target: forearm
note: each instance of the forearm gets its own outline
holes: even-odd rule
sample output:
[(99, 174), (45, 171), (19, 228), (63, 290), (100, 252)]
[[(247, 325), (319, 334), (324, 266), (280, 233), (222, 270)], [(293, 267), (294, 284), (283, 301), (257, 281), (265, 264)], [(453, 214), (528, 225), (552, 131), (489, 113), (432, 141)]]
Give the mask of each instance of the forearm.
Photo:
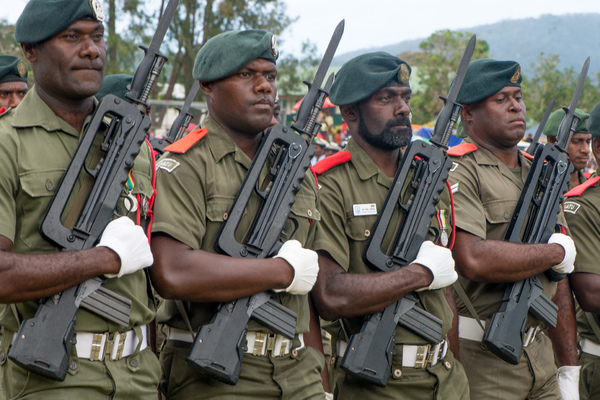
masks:
[(245, 297), (268, 290), (285, 288), (292, 282), (294, 275), (292, 267), (282, 259), (242, 259), (211, 253), (201, 250), (194, 250), (183, 244), (167, 236), (162, 235), (153, 237), (152, 246), (155, 261), (150, 271), (153, 283), (158, 293), (164, 298), (198, 302), (226, 302)]
[(20, 302), (48, 297), (74, 286), (86, 280), (106, 273), (110, 274), (119, 273), (120, 259), (115, 252), (105, 247), (97, 247), (92, 249), (80, 251), (62, 252), (47, 254), (17, 254), (4, 251), (0, 251), (0, 303), (11, 303)]
[(428, 286), (432, 280), (432, 274), (428, 269), (416, 264), (411, 264), (396, 271), (388, 272), (361, 274), (345, 273), (341, 267), (325, 252), (319, 252), (319, 262), (320, 268), (319, 277), (313, 291), (316, 306), (321, 316), (327, 320), (355, 317), (375, 313), (395, 302), (410, 292)]
[(572, 366), (577, 365), (577, 339), (575, 313), (574, 303), (570, 285), (568, 279), (564, 279), (558, 283), (556, 295), (551, 299), (558, 307), (558, 312), (557, 327), (553, 329), (548, 329), (548, 335), (552, 342), (556, 359), (559, 366)]
[(456, 243), (453, 250), (453, 256), (456, 263), (456, 267), (460, 274), (471, 280), (483, 282), (495, 282), (499, 283), (519, 281), (537, 275), (559, 263), (563, 260), (565, 253), (563, 247), (557, 244), (518, 244), (494, 240), (485, 240), (463, 231), (458, 231)]

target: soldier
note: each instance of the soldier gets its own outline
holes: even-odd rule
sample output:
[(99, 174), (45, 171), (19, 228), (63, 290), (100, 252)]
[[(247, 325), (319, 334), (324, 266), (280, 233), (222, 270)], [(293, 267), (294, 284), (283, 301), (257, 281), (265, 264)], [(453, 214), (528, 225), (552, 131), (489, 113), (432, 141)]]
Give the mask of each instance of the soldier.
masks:
[[(570, 189), (583, 183), (587, 180), (584, 173), (590, 154), (590, 145), (592, 140), (592, 136), (588, 130), (587, 122), (590, 115), (580, 109), (576, 109), (575, 114), (580, 120), (576, 127), (568, 148), (569, 160), (574, 167), (568, 187)], [(557, 140), (556, 136), (561, 122), (565, 115), (564, 110), (560, 109), (552, 112), (546, 124), (543, 129), (543, 133), (547, 136), (548, 143), (556, 144)]]
[(352, 136), (344, 150), (318, 163), (312, 169), (317, 173), (322, 217), (313, 248), (319, 252), (320, 273), (312, 294), (319, 313), (326, 321), (340, 320), (341, 324), (332, 324), (337, 356), (336, 394), (339, 399), (375, 399), (384, 398), (407, 399), (429, 398), (468, 399), (468, 386), (463, 367), (454, 359), (446, 338), (438, 345), (431, 345), (431, 357), (419, 365), (417, 353), (430, 348), (425, 340), (398, 325), (394, 337), (395, 349), (387, 387), (379, 387), (347, 374), (339, 367), (349, 336), (360, 331), (365, 315), (373, 314), (394, 303), (410, 292), (417, 291), (420, 301), (417, 306), (422, 307), (443, 321), (443, 337), (450, 331), (454, 316), (446, 298), (446, 287), (457, 278), (450, 250), (445, 248), (452, 230), (449, 209), (450, 201), (446, 189), (428, 239), (422, 244), (417, 259), (407, 266), (391, 272), (373, 273), (360, 256), (390, 188), (402, 155), (400, 148), (410, 142), (412, 131), (409, 117), (412, 92), (409, 85), (410, 67), (401, 59), (383, 52), (363, 54), (347, 62), (339, 71), (330, 92), (331, 101), (340, 106), (341, 114)]
[[(271, 33), (259, 30), (225, 32), (210, 39), (200, 50), (196, 58), (193, 73), (206, 97), (209, 112), (200, 128), (169, 147), (157, 164), (157, 191), (152, 246), (156, 261), (152, 269), (152, 279), (158, 293), (166, 299), (159, 310), (158, 322), (168, 325), (168, 338), (160, 356), (164, 374), (161, 386), (168, 399), (206, 398), (277, 399), (324, 399), (324, 392), (320, 375), (324, 365), (323, 355), (308, 344), (320, 345), (320, 334), (317, 317), (309, 311), (308, 293), (316, 280), (318, 266), (316, 253), (303, 247), (311, 244), (318, 219), (316, 182), (311, 173), (306, 175), (289, 214), (298, 222), (294, 240), (281, 236), (285, 242), (276, 257), (263, 259), (242, 259), (216, 254), (215, 239), (232, 206), (236, 195), (259, 147), (263, 134), (272, 121), (277, 90), (275, 81), (277, 74), (276, 61), (278, 54), (275, 37)], [(269, 290), (277, 292), (271, 298), (297, 313), (296, 337), (291, 341), (251, 319), (246, 333), (247, 349), (243, 356), (240, 378), (235, 386), (227, 385), (200, 374), (186, 362), (193, 336), (201, 326), (209, 323), (216, 311), (217, 303), (235, 300)], [(250, 228), (254, 211), (242, 219), (239, 230), (245, 232)], [(257, 198), (252, 198), (247, 207), (258, 208)], [(273, 341), (276, 348), (260, 344)]]
[[(129, 326), (124, 328), (84, 309), (78, 309), (75, 326), (76, 338), (68, 365), (69, 369), (63, 382), (54, 381), (23, 369), (7, 358), (12, 340), (3, 340), (0, 352), (0, 365), (7, 398), (82, 399), (147, 399), (155, 396), (160, 372), (159, 362), (147, 344), (147, 325), (154, 317), (154, 308), (147, 295), (146, 277), (142, 269), (152, 264), (152, 256), (144, 230), (127, 217), (116, 218), (106, 228), (97, 247), (83, 251), (61, 252), (40, 234), (38, 228), (96, 106), (94, 95), (102, 85), (105, 62), (104, 26), (101, 6), (98, 1), (80, 0), (30, 0), (17, 21), (15, 36), (32, 68), (36, 83), (19, 107), (3, 114), (0, 120), (0, 205), (0, 283), (0, 302), (13, 304), (1, 315), (0, 324), (5, 328), (5, 338), (14, 338), (21, 322), (34, 316), (42, 298), (48, 297), (96, 276), (108, 277), (104, 287), (132, 300)], [(124, 190), (124, 195), (140, 198), (140, 212), (131, 212), (131, 218), (147, 219), (147, 213), (141, 211), (153, 193), (150, 146), (143, 146), (132, 173), (132, 187)], [(121, 213), (128, 212), (121, 200)], [(111, 352), (114, 339), (115, 351)], [(70, 214), (70, 205), (65, 211)]]
[[(519, 152), (517, 145), (523, 137), (526, 128), (520, 68), (517, 62), (483, 59), (471, 62), (457, 99), (464, 107), (461, 113), (462, 125), (467, 136), (461, 145), (451, 148), (448, 153), (454, 162), (449, 179), (453, 189), (456, 223), (456, 240), (453, 253), (459, 275), (458, 286), (463, 287), (468, 298), (462, 296), (455, 298), (459, 315), (460, 359), (467, 373), (472, 398), (483, 399), (529, 398), (560, 399), (559, 387), (566, 393), (578, 390), (562, 378), (577, 374), (576, 366), (575, 331), (572, 298), (567, 279), (557, 283), (548, 281), (543, 271), (551, 268), (560, 273), (568, 273), (572, 270), (575, 250), (572, 240), (563, 233), (553, 234), (547, 244), (516, 244), (503, 241), (504, 235), (523, 187), (531, 162)], [(498, 311), (508, 283), (525, 279), (535, 275), (539, 276), (545, 295), (559, 305), (558, 327), (545, 333), (538, 320), (529, 314), (524, 352), (518, 365), (512, 365), (500, 359), (482, 346), (486, 320)], [(559, 365), (563, 365), (558, 381), (554, 358), (553, 345)], [(565, 222), (561, 213), (559, 222), (564, 228)]]
[[(568, 192), (565, 196), (565, 217), (577, 249), (574, 272), (569, 276), (572, 288), (578, 302), (577, 313), (577, 330), (580, 337), (579, 343), (581, 350), (578, 359), (578, 364), (582, 366), (579, 384), (579, 392), (582, 400), (595, 399), (600, 397), (600, 379), (596, 373), (600, 365), (600, 328), (598, 327), (600, 311), (600, 303), (597, 295), (600, 285), (600, 272), (598, 264), (600, 229), (600, 177), (597, 170), (590, 180)], [(593, 108), (588, 121), (588, 130), (592, 136), (592, 149), (595, 159), (600, 160), (600, 103)]]
[(325, 151), (328, 144), (328, 142), (322, 138), (316, 137), (313, 141), (313, 146), (315, 150), (314, 156), (312, 157), (311, 161), (311, 165), (314, 165), (326, 157)]
[(27, 69), (24, 62), (17, 57), (9, 55), (0, 55), (0, 114), (11, 108), (15, 108), (22, 101), (28, 90), (27, 78), (28, 74)]

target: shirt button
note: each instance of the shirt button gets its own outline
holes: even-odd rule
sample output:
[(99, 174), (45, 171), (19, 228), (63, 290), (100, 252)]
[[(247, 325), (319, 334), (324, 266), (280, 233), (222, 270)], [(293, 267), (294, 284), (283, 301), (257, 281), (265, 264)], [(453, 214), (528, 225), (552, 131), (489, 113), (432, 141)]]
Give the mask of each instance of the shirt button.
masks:
[[(336, 357), (331, 357), (330, 363), (332, 366), (335, 365), (336, 359)], [(1, 359), (0, 361), (2, 361)]]
[(366, 229), (365, 232), (365, 237), (369, 237), (371, 232), (369, 231), (371, 230)]
[(393, 372), (393, 377), (397, 379), (401, 377), (402, 375), (402, 371), (399, 369), (395, 369)]
[(445, 364), (445, 367), (449, 370), (451, 369), (451, 365), (449, 361), (445, 361), (444, 366)]
[(507, 213), (506, 214), (505, 212), (504, 217), (507, 221), (510, 217), (511, 216)]
[(312, 213), (313, 214), (311, 210), (310, 209), (307, 211), (307, 215), (310, 217), (312, 217)]
[(227, 220), (228, 216), (228, 213), (227, 212), (223, 214), (223, 219), (224, 221)]
[(78, 363), (74, 361), (72, 361), (69, 365), (69, 369), (73, 371), (77, 370), (78, 368)]
[(138, 366), (138, 362), (137, 359), (134, 358), (129, 361), (130, 366), (135, 368), (136, 367)]
[(295, 358), (298, 356), (298, 351), (297, 349), (293, 349), (291, 352), (292, 357)]
[(45, 183), (45, 187), (48, 191), (52, 191), (54, 187), (53, 186), (52, 182), (48, 179), (47, 179)]

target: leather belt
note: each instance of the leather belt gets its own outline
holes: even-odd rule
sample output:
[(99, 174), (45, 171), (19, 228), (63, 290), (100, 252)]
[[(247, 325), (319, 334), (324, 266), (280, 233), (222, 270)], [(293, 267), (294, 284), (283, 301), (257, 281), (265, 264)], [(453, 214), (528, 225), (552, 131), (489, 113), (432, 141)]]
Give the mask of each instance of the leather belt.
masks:
[[(485, 332), (481, 328), (476, 319), (464, 316), (459, 316), (459, 338), (475, 341), (482, 342), (484, 337)], [(525, 333), (523, 343), (524, 348), (530, 345), (541, 331), (540, 325), (531, 325)], [(486, 327), (486, 321), (480, 321), (482, 326)]]
[(599, 357), (600, 357), (600, 344), (598, 344), (589, 339), (585, 338), (582, 338), (579, 343), (581, 348), (582, 352), (593, 355)]
[[(269, 352), (274, 356), (284, 356), (288, 354), (292, 351), (292, 340), (278, 334), (271, 334), (259, 332), (246, 332), (247, 350), (244, 352), (259, 356), (266, 356)], [(193, 336), (190, 331), (169, 327), (167, 337), (170, 340), (176, 340), (191, 343), (193, 342)], [(299, 350), (305, 346), (302, 332), (298, 335), (301, 345), (294, 350)]]
[[(436, 365), (446, 355), (448, 347), (448, 340), (444, 340), (436, 344), (414, 345), (397, 345), (402, 347), (402, 366), (412, 368), (424, 368)], [(347, 342), (343, 341), (337, 341), (336, 344), (338, 357), (343, 357), (347, 348)]]

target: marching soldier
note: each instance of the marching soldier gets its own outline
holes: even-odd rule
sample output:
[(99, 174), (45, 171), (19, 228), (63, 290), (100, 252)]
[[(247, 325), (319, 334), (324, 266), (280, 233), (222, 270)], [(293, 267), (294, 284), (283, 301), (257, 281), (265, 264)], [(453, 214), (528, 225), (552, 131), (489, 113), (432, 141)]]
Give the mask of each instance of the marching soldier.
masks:
[(15, 108), (22, 101), (28, 90), (28, 85), (27, 80), (28, 72), (24, 62), (17, 57), (9, 55), (0, 55), (0, 114), (11, 108)]

